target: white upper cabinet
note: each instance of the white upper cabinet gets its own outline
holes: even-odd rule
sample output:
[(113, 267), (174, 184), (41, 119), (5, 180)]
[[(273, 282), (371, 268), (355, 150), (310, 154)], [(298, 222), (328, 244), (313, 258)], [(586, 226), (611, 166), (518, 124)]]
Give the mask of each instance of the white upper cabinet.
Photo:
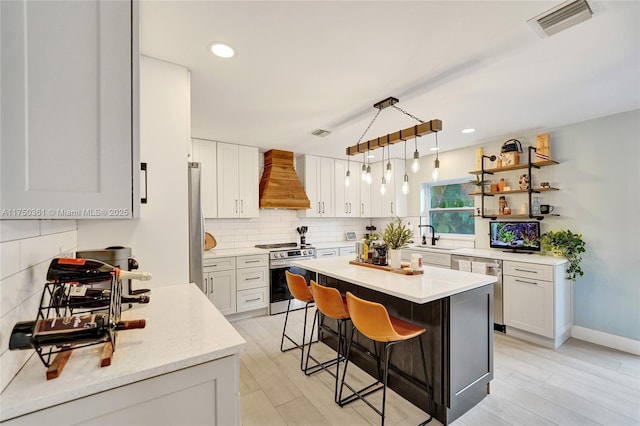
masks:
[(138, 77), (138, 21), (137, 2), (119, 1), (75, 1), (0, 1), (1, 74), (1, 199), (2, 219), (67, 218), (130, 218), (138, 215), (139, 202)]
[[(335, 177), (334, 181), (335, 217), (360, 217), (361, 213), (360, 198), (360, 177), (357, 168), (357, 163), (336, 159), (334, 162)], [(347, 170), (351, 173), (349, 186), (346, 186), (345, 181)]]
[(200, 182), (201, 188), (201, 204), (204, 218), (218, 218), (217, 181), (217, 175), (216, 171), (217, 167), (217, 146), (216, 142), (198, 139), (193, 139), (192, 144), (193, 162), (200, 162), (201, 174), (201, 178)]
[(372, 182), (370, 186), (370, 205), (371, 203), (370, 217), (405, 217), (407, 214), (407, 196), (402, 193), (401, 188), (403, 182), (404, 172), (404, 164), (403, 160), (391, 159), (392, 171), (392, 177), (390, 182), (386, 182), (384, 195), (381, 191), (382, 178), (385, 171), (387, 162), (377, 162), (371, 164), (372, 176)]
[(251, 218), (259, 216), (259, 200), (258, 149), (254, 147), (243, 146), (217, 142), (217, 177), (218, 189), (217, 193), (219, 218)]
[(306, 194), (310, 201), (311, 209), (302, 210), (298, 210), (298, 215), (306, 217), (332, 217), (335, 215), (334, 204), (334, 180), (335, 182), (334, 160), (330, 158), (305, 155), (297, 158), (296, 169), (298, 174), (304, 186)]

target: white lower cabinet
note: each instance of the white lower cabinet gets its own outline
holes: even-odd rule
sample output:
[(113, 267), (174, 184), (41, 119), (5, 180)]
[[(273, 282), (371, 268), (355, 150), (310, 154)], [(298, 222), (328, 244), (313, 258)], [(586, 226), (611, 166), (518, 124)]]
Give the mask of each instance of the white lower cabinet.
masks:
[(268, 254), (260, 255), (241, 256), (237, 258), (237, 277), (236, 312), (244, 312), (268, 307), (269, 276), (268, 261)]
[(412, 254), (418, 254), (422, 256), (422, 264), (425, 266), (431, 266), (444, 268), (451, 269), (451, 255), (446, 253), (439, 253), (421, 250), (401, 249), (401, 260), (403, 261), (410, 262)]
[(337, 248), (334, 248), (316, 249), (316, 258), (321, 259), (319, 258), (334, 257), (339, 256), (339, 251), (340, 249), (336, 247)]
[(507, 333), (537, 343), (556, 348), (568, 339), (573, 321), (572, 282), (565, 280), (565, 265), (556, 266), (508, 261), (503, 261), (504, 317)]
[(220, 312), (224, 315), (232, 314), (236, 312), (236, 257), (226, 257), (222, 258), (205, 259), (203, 264), (204, 268), (204, 283), (205, 293)]
[(269, 274), (268, 263), (268, 254), (211, 258), (204, 259), (204, 281), (205, 293), (223, 315), (228, 315), (268, 307)]
[(356, 253), (356, 251), (355, 242), (354, 245), (350, 247), (340, 247), (339, 250), (339, 256), (351, 255), (355, 255)]
[(9, 420), (2, 425), (60, 425), (64, 424), (85, 425), (225, 425), (240, 424), (239, 394), (239, 356), (235, 354), (219, 359), (118, 387), (64, 403)]

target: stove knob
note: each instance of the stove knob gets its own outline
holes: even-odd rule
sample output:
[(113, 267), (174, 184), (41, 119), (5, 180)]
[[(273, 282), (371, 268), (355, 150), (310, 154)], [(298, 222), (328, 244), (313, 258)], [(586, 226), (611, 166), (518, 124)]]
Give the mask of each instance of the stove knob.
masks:
[(275, 255), (277, 258), (281, 258), (283, 257), (283, 253), (275, 253)]

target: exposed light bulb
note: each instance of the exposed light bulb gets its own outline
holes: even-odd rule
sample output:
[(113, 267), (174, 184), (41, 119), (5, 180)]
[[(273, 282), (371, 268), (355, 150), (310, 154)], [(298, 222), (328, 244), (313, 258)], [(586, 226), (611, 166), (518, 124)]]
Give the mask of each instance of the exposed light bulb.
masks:
[(439, 160), (437, 157), (434, 163), (434, 168), (432, 173), (432, 177), (434, 181), (436, 181), (438, 180), (439, 172)]
[(403, 182), (401, 190), (404, 195), (407, 195), (410, 191), (410, 189), (408, 179), (408, 175), (405, 174), (404, 177), (404, 182)]
[(387, 182), (391, 182), (392, 176), (392, 167), (390, 161), (387, 164), (386, 168), (385, 175), (384, 175)]
[(386, 192), (386, 184), (385, 179), (383, 176), (381, 185), (380, 190), (381, 195), (384, 195)]
[(420, 165), (419, 152), (416, 150), (414, 153), (413, 160), (412, 164), (411, 169), (413, 173), (417, 173), (420, 169)]
[(367, 169), (365, 164), (364, 162), (362, 166), (361, 179), (364, 181), (366, 181), (366, 177)]
[(365, 182), (370, 185), (372, 182), (371, 166), (367, 166), (366, 171), (365, 178)]
[(348, 187), (350, 186), (350, 170), (347, 170), (345, 180), (345, 186)]

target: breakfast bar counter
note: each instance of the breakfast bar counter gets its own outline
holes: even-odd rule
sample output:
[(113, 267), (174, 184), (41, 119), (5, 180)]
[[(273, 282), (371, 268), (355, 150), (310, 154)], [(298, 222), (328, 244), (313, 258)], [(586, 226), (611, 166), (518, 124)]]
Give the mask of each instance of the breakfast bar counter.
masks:
[[(489, 392), (489, 384), (493, 377), (493, 285), (497, 277), (425, 266), (421, 275), (406, 275), (348, 263), (354, 256), (345, 256), (293, 262), (296, 266), (317, 273), (317, 283), (337, 288), (344, 294), (349, 291), (359, 297), (384, 304), (391, 315), (427, 328), (424, 339), (430, 384), (433, 390), (434, 417), (445, 425), (451, 423), (482, 400)], [(418, 342), (407, 342), (396, 347), (392, 356), (389, 386), (402, 396), (427, 412), (432, 411), (424, 386), (425, 381)], [(352, 361), (371, 374), (376, 376), (376, 361), (371, 355), (374, 351), (373, 343), (356, 333), (353, 345), (359, 349), (350, 354)], [(336, 340), (328, 332), (323, 335), (324, 342), (335, 348)], [(336, 324), (329, 318), (323, 317), (322, 324), (336, 330)]]

